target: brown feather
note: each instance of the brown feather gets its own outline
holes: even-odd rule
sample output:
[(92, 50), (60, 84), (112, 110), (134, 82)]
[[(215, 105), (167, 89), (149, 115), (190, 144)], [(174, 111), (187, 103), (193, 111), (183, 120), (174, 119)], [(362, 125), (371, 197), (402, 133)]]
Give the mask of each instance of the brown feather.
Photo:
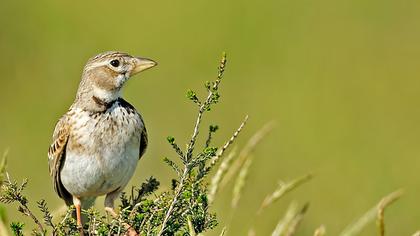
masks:
[(54, 189), (59, 196), (61, 198), (65, 201), (67, 205), (72, 205), (72, 197), (70, 193), (66, 190), (61, 181), (60, 173), (63, 162), (64, 163), (67, 144), (69, 136), (69, 130), (66, 121), (66, 116), (60, 119), (57, 123), (54, 133), (53, 138), (53, 142), (50, 147), (48, 152), (49, 162), (49, 166), (50, 176), (52, 177)]

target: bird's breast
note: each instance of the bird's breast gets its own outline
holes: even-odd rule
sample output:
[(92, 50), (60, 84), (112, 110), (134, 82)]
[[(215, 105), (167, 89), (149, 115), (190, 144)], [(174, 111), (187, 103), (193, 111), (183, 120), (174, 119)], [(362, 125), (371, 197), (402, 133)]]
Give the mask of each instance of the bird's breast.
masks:
[(71, 131), (69, 143), (70, 147), (76, 151), (80, 148), (82, 152), (90, 151), (96, 153), (103, 151), (107, 152), (112, 151), (116, 152), (121, 151), (131, 144), (138, 144), (140, 140), (141, 132), (144, 127), (144, 125), (139, 115), (135, 112), (130, 112), (123, 107), (117, 107), (103, 113), (98, 113), (90, 114), (86, 112), (81, 112), (75, 115), (71, 123)]
[(107, 112), (96, 114), (90, 114), (86, 112), (81, 112), (73, 116), (71, 132), (66, 152), (66, 159), (61, 172), (62, 182), (68, 191), (76, 195), (101, 195), (126, 185), (133, 174), (139, 157), (139, 150), (141, 134), (144, 125), (140, 117), (137, 112), (130, 112), (123, 107), (114, 107)]

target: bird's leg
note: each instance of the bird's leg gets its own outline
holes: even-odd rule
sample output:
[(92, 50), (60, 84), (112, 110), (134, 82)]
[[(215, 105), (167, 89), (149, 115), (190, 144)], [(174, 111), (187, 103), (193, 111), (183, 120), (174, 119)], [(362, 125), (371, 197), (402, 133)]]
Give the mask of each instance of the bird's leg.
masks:
[[(118, 214), (115, 212), (114, 207), (114, 203), (115, 199), (119, 196), (120, 192), (121, 192), (119, 188), (118, 189), (112, 192), (107, 194), (105, 198), (105, 211), (110, 214), (113, 218), (118, 218)], [(138, 234), (129, 224), (125, 223), (123, 223), (123, 224), (126, 229), (127, 230), (125, 235), (130, 236), (138, 236)]]
[(73, 197), (73, 203), (76, 209), (76, 214), (77, 226), (80, 232), (80, 235), (82, 236), (84, 235), (83, 228), (82, 220), (81, 215), (81, 202), (79, 198), (75, 197)]
[(114, 203), (115, 199), (119, 196), (120, 192), (118, 188), (117, 190), (116, 190), (112, 192), (107, 194), (105, 200), (104, 204), (105, 208), (105, 211), (110, 214), (113, 218), (118, 218), (118, 214), (115, 212), (114, 207)]

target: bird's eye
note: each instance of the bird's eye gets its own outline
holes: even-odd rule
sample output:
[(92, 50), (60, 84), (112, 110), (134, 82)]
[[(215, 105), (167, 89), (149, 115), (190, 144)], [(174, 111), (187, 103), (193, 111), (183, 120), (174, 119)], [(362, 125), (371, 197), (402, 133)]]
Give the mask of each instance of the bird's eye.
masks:
[(119, 60), (113, 60), (109, 62), (111, 63), (110, 64), (114, 67), (118, 67), (120, 63)]

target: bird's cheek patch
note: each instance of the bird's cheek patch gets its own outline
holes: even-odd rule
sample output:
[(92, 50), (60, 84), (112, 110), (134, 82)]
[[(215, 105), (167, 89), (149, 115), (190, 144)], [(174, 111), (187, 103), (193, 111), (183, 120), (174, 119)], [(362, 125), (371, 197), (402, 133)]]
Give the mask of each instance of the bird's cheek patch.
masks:
[(108, 69), (101, 69), (96, 72), (95, 77), (95, 84), (100, 88), (106, 90), (114, 90), (118, 85), (115, 80), (115, 76), (116, 77), (119, 75), (117, 73), (107, 68)]

